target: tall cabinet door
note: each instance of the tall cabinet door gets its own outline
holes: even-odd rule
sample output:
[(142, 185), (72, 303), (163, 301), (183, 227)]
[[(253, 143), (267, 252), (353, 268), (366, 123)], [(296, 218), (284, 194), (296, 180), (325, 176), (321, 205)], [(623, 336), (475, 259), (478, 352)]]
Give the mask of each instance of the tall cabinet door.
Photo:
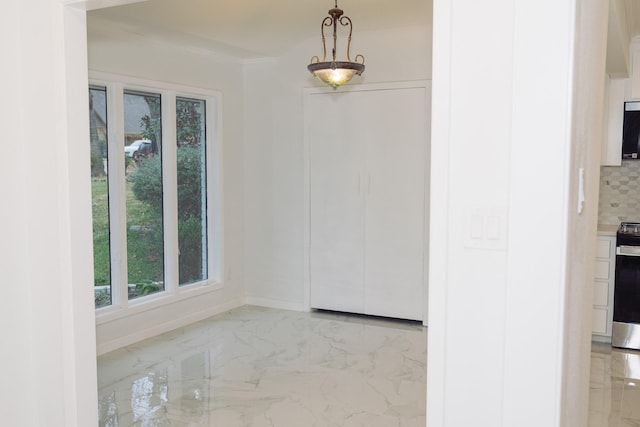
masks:
[(320, 94), (311, 97), (307, 112), (313, 119), (309, 125), (310, 231), (310, 255), (309, 264), (311, 285), (310, 302), (312, 307), (317, 308), (360, 313), (364, 313), (364, 204), (361, 173), (364, 159), (358, 137), (360, 124), (344, 112), (357, 110), (357, 106), (352, 98), (339, 97), (333, 94)]
[(322, 93), (311, 95), (305, 104), (309, 135), (310, 221), (310, 307), (420, 320), (423, 316), (424, 294), (424, 235), (426, 111), (425, 88), (401, 88), (397, 89)]
[(426, 126), (426, 100), (424, 87), (365, 93), (369, 125), (363, 131), (366, 161), (365, 228), (365, 313), (409, 319), (422, 319), (424, 300), (423, 290), (425, 175), (424, 177)]

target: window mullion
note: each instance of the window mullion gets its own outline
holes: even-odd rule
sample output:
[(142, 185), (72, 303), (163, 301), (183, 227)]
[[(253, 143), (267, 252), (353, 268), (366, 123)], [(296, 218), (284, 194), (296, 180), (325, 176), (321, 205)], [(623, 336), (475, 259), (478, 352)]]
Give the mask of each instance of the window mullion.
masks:
[(108, 146), (109, 172), (108, 176), (109, 182), (109, 202), (111, 247), (112, 305), (124, 307), (128, 304), (127, 255), (126, 229), (127, 225), (126, 217), (125, 160), (123, 155), (124, 135), (124, 112), (123, 89), (122, 85), (117, 83), (107, 85), (107, 96), (108, 100), (107, 107), (109, 141)]
[[(206, 154), (207, 170), (211, 171), (207, 175), (207, 212), (209, 249), (208, 253), (209, 271), (209, 278), (211, 283), (222, 283), (224, 263), (222, 246), (223, 238), (223, 211), (222, 207), (223, 193), (223, 168), (222, 161), (223, 155), (221, 142), (222, 138), (222, 129), (221, 110), (218, 97), (209, 97), (206, 101), (206, 110), (207, 132), (206, 139), (207, 149)], [(229, 277), (231, 272), (227, 272), (225, 276)]]
[(177, 291), (179, 282), (178, 222), (177, 173), (176, 132), (176, 93), (172, 91), (165, 91), (162, 97), (162, 129), (163, 137), (162, 156), (163, 182), (164, 192), (163, 196), (164, 224), (165, 285), (166, 292), (173, 293)]

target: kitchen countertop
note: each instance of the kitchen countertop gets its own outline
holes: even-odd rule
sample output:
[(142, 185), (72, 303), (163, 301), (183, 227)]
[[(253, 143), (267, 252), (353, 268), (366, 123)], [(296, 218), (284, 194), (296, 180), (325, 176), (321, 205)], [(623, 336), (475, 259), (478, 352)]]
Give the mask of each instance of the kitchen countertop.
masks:
[(619, 224), (612, 225), (610, 224), (598, 224), (597, 231), (599, 235), (606, 236), (616, 236), (616, 233), (619, 226)]

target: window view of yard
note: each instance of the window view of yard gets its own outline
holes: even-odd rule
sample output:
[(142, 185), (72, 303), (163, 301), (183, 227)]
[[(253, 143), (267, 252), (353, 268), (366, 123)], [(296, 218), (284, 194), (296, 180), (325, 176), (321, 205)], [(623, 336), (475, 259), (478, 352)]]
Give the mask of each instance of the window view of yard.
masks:
[[(112, 262), (114, 246), (121, 247), (126, 239), (126, 289), (121, 292), (129, 300), (165, 290), (163, 197), (162, 122), (160, 94), (130, 91), (125, 91), (123, 110), (125, 131), (124, 158), (124, 194), (112, 194), (109, 185), (106, 88), (90, 87), (90, 93), (91, 166), (94, 257), (94, 290), (96, 308), (114, 304), (112, 288), (122, 281), (120, 277), (114, 277)], [(178, 281), (179, 286), (206, 280), (208, 276), (207, 246), (205, 101), (197, 99), (176, 98), (176, 157), (175, 172), (177, 181)], [(126, 229), (114, 231), (108, 214), (124, 208), (126, 219)], [(124, 272), (116, 270), (116, 275), (124, 277)]]
[[(127, 247), (128, 298), (136, 298), (164, 290), (164, 235), (163, 208), (161, 95), (152, 93), (124, 91), (124, 108), (125, 144), (132, 140), (147, 140), (148, 150), (142, 155), (134, 155), (133, 163), (125, 154), (125, 159), (129, 164), (125, 171), (126, 200), (125, 204), (127, 223), (126, 227)], [(140, 145), (136, 153), (139, 154), (144, 145)]]
[(96, 308), (111, 304), (111, 272), (108, 194), (108, 170), (107, 165), (108, 161), (106, 116), (106, 89), (102, 87), (90, 87), (89, 92), (90, 114), (90, 143), (91, 165), (92, 196), (93, 234), (94, 264), (94, 291)]
[[(128, 267), (129, 283), (138, 285), (130, 287), (130, 295), (145, 295), (152, 291), (157, 291), (161, 283), (162, 277), (157, 274), (162, 272), (162, 253), (147, 252), (149, 248), (158, 247), (154, 240), (154, 217), (148, 204), (135, 198), (132, 188), (134, 183), (126, 181), (127, 226), (129, 230), (127, 235)], [(104, 288), (110, 285), (110, 270), (108, 203), (107, 181), (105, 177), (92, 177), (93, 217), (94, 265), (94, 274), (96, 290), (95, 297), (96, 308), (111, 304), (110, 291)]]
[(178, 208), (179, 285), (183, 285), (207, 279), (208, 275), (207, 263), (206, 176), (205, 111), (205, 102), (201, 100), (185, 98), (176, 98), (177, 156)]

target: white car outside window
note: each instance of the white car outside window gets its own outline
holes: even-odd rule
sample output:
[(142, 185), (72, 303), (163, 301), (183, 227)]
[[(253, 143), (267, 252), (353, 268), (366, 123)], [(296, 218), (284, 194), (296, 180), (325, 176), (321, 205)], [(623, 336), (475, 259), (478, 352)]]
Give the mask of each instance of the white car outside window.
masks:
[(151, 143), (151, 141), (149, 140), (136, 140), (129, 145), (124, 147), (125, 155), (128, 157), (134, 157), (134, 155), (138, 150), (143, 143)]

